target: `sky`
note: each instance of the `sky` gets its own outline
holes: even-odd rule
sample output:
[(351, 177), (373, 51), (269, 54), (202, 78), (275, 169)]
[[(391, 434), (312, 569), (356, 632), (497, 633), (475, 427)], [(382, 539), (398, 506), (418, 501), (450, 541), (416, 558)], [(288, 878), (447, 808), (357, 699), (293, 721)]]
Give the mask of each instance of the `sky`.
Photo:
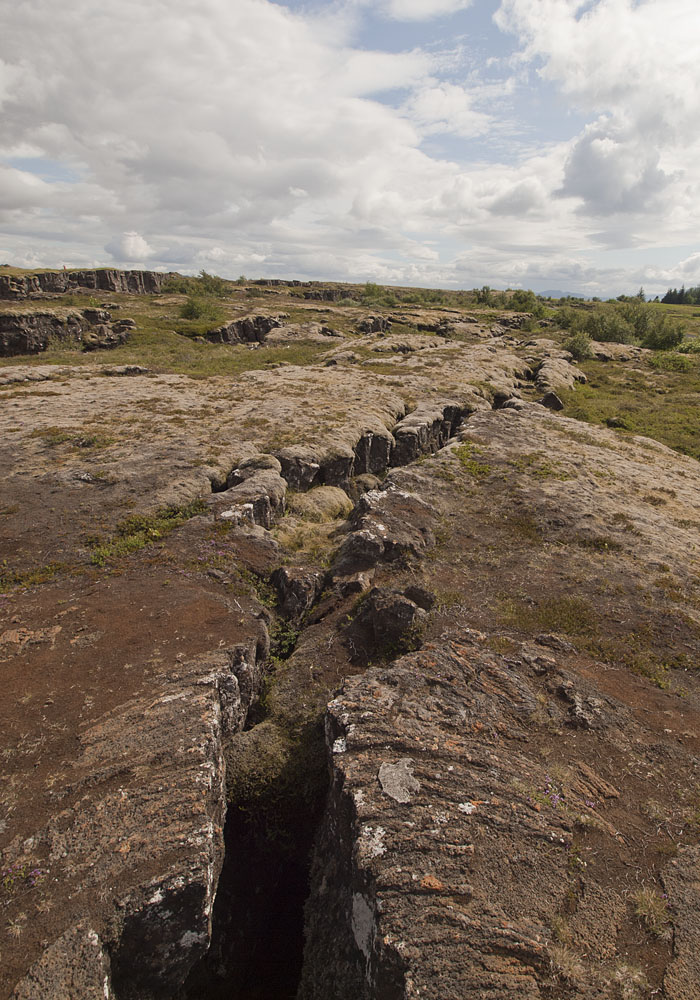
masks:
[(0, 262), (28, 267), (109, 266), (252, 277), (319, 279), (450, 288), (530, 288), (604, 297), (700, 284), (700, 7), (695, 0), (158, 0), (22, 0), (10, 8), (8, 0), (0, 46)]

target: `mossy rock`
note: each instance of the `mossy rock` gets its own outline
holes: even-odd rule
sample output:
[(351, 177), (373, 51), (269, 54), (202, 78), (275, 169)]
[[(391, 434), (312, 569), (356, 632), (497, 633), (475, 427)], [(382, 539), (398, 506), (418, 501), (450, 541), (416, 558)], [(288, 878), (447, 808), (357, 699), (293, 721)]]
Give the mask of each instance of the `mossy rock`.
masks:
[(295, 494), (288, 497), (288, 509), (300, 519), (317, 523), (323, 523), (347, 517), (353, 508), (353, 502), (344, 491), (338, 487), (332, 486), (319, 486), (305, 493)]

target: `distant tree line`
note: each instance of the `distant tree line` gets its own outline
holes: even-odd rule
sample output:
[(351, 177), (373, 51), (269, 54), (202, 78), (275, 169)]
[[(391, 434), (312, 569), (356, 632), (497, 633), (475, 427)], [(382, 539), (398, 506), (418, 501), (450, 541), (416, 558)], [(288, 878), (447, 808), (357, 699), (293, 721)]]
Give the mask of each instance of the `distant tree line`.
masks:
[(683, 285), (679, 291), (677, 288), (669, 289), (665, 295), (661, 300), (662, 303), (671, 304), (687, 304), (696, 305), (700, 304), (700, 286), (696, 286), (686, 289)]

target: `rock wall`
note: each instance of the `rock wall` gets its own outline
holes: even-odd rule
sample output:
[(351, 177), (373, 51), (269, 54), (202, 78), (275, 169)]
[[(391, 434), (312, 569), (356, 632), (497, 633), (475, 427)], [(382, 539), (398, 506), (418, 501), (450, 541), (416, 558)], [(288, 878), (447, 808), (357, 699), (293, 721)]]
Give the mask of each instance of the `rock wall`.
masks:
[(126, 292), (134, 294), (151, 294), (160, 292), (165, 275), (157, 272), (132, 270), (126, 271), (105, 268), (101, 269), (73, 271), (43, 272), (26, 275), (5, 275), (0, 273), (0, 299), (22, 299), (40, 296), (46, 293), (74, 292), (83, 288), (109, 292)]
[(210, 331), (206, 335), (206, 339), (213, 343), (225, 343), (229, 344), (246, 343), (262, 343), (270, 331), (281, 326), (283, 317), (277, 317), (261, 315), (255, 315), (241, 318)]
[(54, 313), (28, 313), (10, 312), (0, 313), (0, 357), (39, 353), (46, 350), (52, 340), (56, 340), (83, 345), (84, 351), (115, 347), (125, 342), (136, 324), (132, 319), (123, 318), (112, 324), (110, 312), (97, 309), (88, 309), (61, 317)]
[(71, 887), (61, 914), (66, 930), (45, 948), (12, 994), (13, 1000), (51, 1000), (64, 997), (170, 998), (180, 988), (193, 964), (208, 949), (213, 904), (224, 854), (223, 827), (226, 808), (224, 755), (228, 739), (244, 725), (250, 703), (261, 687), (263, 642), (203, 655), (170, 672), (159, 689), (123, 705), (83, 733), (70, 782), (57, 784), (54, 793), (57, 807), (49, 823), (29, 840), (9, 846), (9, 855), (21, 862), (24, 850), (47, 855), (53, 878)]

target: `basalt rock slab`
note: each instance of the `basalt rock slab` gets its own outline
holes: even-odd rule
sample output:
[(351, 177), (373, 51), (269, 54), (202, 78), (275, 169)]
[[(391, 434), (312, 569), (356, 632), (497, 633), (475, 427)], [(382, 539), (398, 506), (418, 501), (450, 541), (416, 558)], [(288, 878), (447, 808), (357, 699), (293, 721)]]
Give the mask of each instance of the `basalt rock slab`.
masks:
[[(110, 996), (110, 984), (118, 998), (172, 997), (208, 945), (214, 896), (223, 859), (223, 825), (226, 806), (224, 752), (229, 739), (242, 727), (263, 675), (255, 644), (197, 657), (162, 677), (160, 687), (124, 704), (85, 730), (71, 769), (50, 785), (56, 809), (46, 826), (8, 846), (3, 855), (5, 864), (19, 864), (26, 853), (43, 858), (54, 886), (71, 887), (60, 915), (67, 929), (47, 947), (15, 991), (16, 1000), (30, 996), (35, 1000), (58, 996)], [(89, 984), (99, 982), (99, 994)]]
[[(216, 511), (217, 517), (234, 525), (250, 524), (270, 528), (276, 518), (284, 512), (287, 481), (273, 467), (256, 469), (236, 485), (213, 495), (208, 504)], [(238, 474), (249, 470), (237, 469)]]
[(435, 451), (444, 446), (449, 438), (453, 436), (460, 422), (464, 412), (461, 406), (455, 401), (442, 401), (435, 404), (421, 404), (398, 423), (394, 429), (395, 444), (391, 460), (391, 465), (406, 465), (420, 456)]
[(0, 312), (0, 356), (7, 356), (36, 353), (46, 350), (50, 339), (63, 340), (70, 342), (81, 341), (83, 329), (87, 324), (78, 313), (69, 315), (64, 318), (52, 313), (35, 313), (31, 314)]
[(240, 318), (206, 333), (204, 338), (213, 343), (226, 343), (230, 344), (245, 343), (263, 343), (270, 331), (281, 326), (283, 317), (263, 315), (254, 315)]
[(52, 341), (63, 342), (70, 344), (82, 344), (84, 350), (108, 349), (125, 343), (136, 324), (133, 320), (125, 318), (112, 324), (110, 314), (106, 310), (88, 309), (83, 311), (61, 315), (49, 312), (0, 312), (0, 356), (8, 356), (39, 353), (46, 350)]
[[(606, 822), (607, 803), (616, 803), (620, 793), (595, 771), (595, 762), (580, 763), (566, 790), (566, 809), (545, 763), (529, 743), (530, 720), (541, 702), (536, 676), (529, 667), (519, 670), (483, 646), (483, 638), (466, 631), (347, 682), (327, 711), (326, 734), (332, 785), (325, 820), (317, 846), (307, 918), (305, 971), (299, 996), (305, 1000), (397, 998), (537, 1000), (558, 980), (551, 961), (557, 953), (553, 930), (572, 887), (571, 855), (577, 823), (596, 822), (614, 840), (616, 828)], [(579, 965), (561, 996), (600, 996), (612, 971), (598, 960)], [(622, 913), (615, 894), (590, 882), (590, 907), (600, 897), (614, 928)], [(580, 921), (578, 946), (599, 954), (593, 922)], [(613, 707), (607, 729), (612, 735), (620, 726)]]
[(342, 545), (331, 571), (334, 576), (342, 577), (365, 570), (383, 561), (400, 562), (413, 557), (419, 557), (435, 544), (435, 510), (416, 494), (398, 488), (391, 480), (385, 489), (368, 491), (360, 497), (351, 518), (352, 530)]
[(38, 297), (45, 293), (73, 292), (81, 288), (113, 292), (119, 292), (135, 294), (155, 294), (161, 291), (163, 281), (167, 275), (149, 271), (122, 271), (114, 269), (105, 269), (50, 272), (39, 272), (35, 274), (17, 276), (0, 274), (0, 299), (23, 299), (31, 297)]

